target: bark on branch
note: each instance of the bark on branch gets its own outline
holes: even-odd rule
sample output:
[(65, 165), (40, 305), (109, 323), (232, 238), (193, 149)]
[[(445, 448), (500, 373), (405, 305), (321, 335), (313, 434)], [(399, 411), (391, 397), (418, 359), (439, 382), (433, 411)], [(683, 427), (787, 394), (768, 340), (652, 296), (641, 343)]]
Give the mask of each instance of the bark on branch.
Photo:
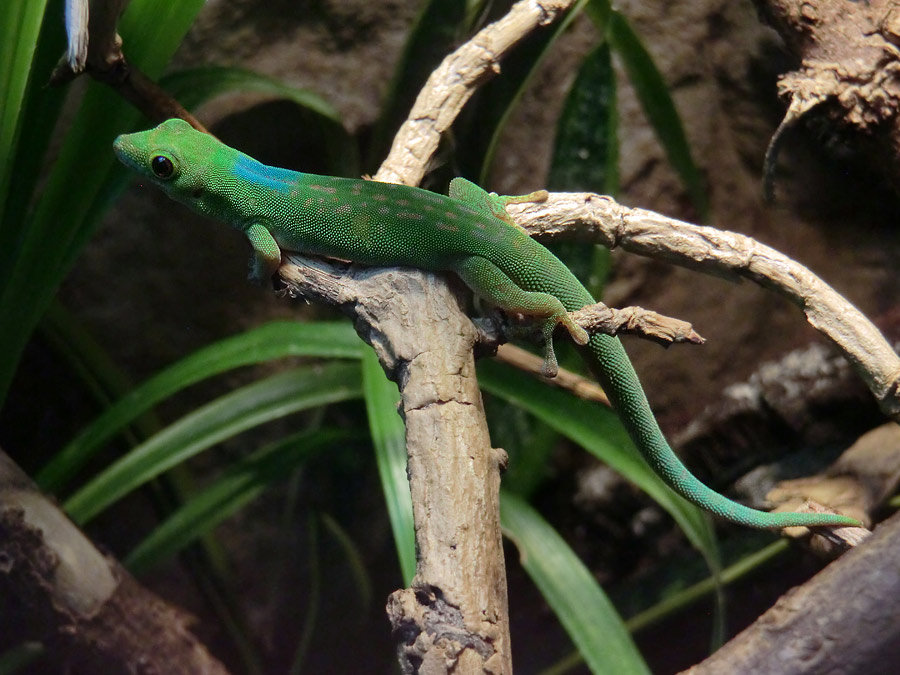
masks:
[(900, 662), (900, 628), (895, 603), (885, 600), (900, 595), (900, 578), (891, 562), (900, 558), (900, 515), (896, 515), (879, 526), (863, 545), (852, 550), (828, 566), (807, 583), (785, 595), (753, 624), (703, 662), (685, 671), (686, 675), (710, 675), (722, 673), (775, 673), (810, 674), (848, 672), (865, 673), (872, 675), (893, 673)]
[(602, 303), (596, 303), (571, 313), (574, 321), (586, 329), (590, 334), (601, 333), (610, 335), (633, 334), (665, 346), (677, 343), (704, 344), (705, 339), (697, 333), (689, 322), (662, 315), (656, 312), (639, 307), (611, 308)]
[(784, 75), (779, 83), (779, 94), (789, 100), (789, 109), (771, 143), (765, 168), (767, 192), (771, 193), (771, 180), (779, 141), (784, 131), (814, 109), (827, 117), (837, 130), (852, 132), (855, 141), (866, 145), (875, 159), (871, 164), (884, 173), (896, 189), (900, 191), (900, 48), (900, 6), (893, 0), (868, 0), (864, 2), (839, 2), (832, 0), (756, 0), (762, 15), (779, 33), (788, 47), (801, 62), (800, 68)]
[(139, 584), (114, 560), (98, 551), (79, 529), (28, 478), (4, 452), (0, 451), (0, 597), (22, 609), (17, 612), (5, 612), (7, 616), (24, 616), (27, 625), (14, 626), (20, 639), (39, 640), (48, 648), (48, 655), (57, 662), (60, 672), (130, 674), (138, 672), (192, 675), (198, 673), (227, 675), (224, 666), (212, 656), (189, 630), (192, 617), (153, 594)]

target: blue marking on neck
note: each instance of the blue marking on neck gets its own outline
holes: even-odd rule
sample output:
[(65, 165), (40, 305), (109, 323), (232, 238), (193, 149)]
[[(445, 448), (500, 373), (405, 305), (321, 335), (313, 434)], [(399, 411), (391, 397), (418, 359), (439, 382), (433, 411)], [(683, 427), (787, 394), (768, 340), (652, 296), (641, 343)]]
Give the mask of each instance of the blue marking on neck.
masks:
[(289, 193), (297, 184), (301, 174), (290, 170), (266, 165), (246, 155), (242, 155), (237, 160), (232, 169), (235, 176), (240, 179), (281, 193)]

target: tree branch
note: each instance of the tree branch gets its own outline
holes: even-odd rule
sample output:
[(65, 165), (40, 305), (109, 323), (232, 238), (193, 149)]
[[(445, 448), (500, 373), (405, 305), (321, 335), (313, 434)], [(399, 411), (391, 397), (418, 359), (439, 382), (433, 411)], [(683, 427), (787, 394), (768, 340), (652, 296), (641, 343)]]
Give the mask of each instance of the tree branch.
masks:
[(548, 385), (564, 389), (582, 399), (594, 401), (606, 406), (610, 406), (609, 400), (602, 388), (593, 380), (578, 375), (564, 368), (560, 368), (555, 378), (547, 378), (542, 375), (543, 358), (512, 344), (504, 344), (499, 347), (496, 355), (497, 359), (514, 367), (542, 378)]
[[(433, 275), (405, 270), (350, 270), (350, 277), (334, 278), (321, 263), (294, 257), (279, 272), (294, 293), (330, 296), (355, 317), (360, 334), (373, 345), (385, 370), (400, 386), (406, 431), (409, 473), (419, 558), (412, 588), (394, 592), (388, 606), (404, 672), (413, 672), (419, 664), (427, 664), (433, 673), (512, 673), (505, 565), (499, 519), (499, 484), (506, 453), (492, 449), (474, 369), (473, 347), (478, 333), (444, 283)], [(490, 25), (446, 58), (428, 80), (375, 179), (417, 185), (444, 132), (479, 85), (498, 71), (497, 62), (510, 48), (538, 26), (548, 23), (572, 4), (570, 0), (522, 0), (500, 21)], [(368, 282), (352, 289), (351, 280)]]
[(897, 620), (895, 604), (884, 600), (900, 595), (900, 576), (892, 569), (885, 570), (886, 561), (896, 561), (900, 555), (900, 513), (879, 526), (863, 546), (856, 547), (828, 566), (807, 583), (780, 598), (776, 604), (749, 627), (703, 662), (685, 671), (685, 675), (700, 675), (724, 673), (805, 673), (846, 672), (851, 663), (853, 673), (889, 673), (900, 660), (900, 624)]
[(573, 0), (522, 0), (515, 4), (503, 18), (485, 28), (443, 60), (440, 66), (431, 74), (416, 100), (407, 119), (396, 134), (390, 152), (376, 175), (375, 180), (416, 185), (420, 183), (429, 161), (436, 151), (443, 133), (448, 130), (468, 100), (486, 81), (500, 72), (499, 62), (516, 44), (538, 27), (551, 23), (573, 4)]
[(781, 253), (744, 235), (668, 218), (649, 211), (624, 207), (608, 197), (587, 193), (554, 193), (546, 202), (508, 205), (508, 210), (518, 223), (536, 237), (573, 233), (611, 248), (619, 246), (628, 251), (698, 270), (713, 275), (737, 280), (745, 278), (781, 295), (802, 309), (809, 323), (837, 346), (872, 392), (884, 413), (900, 421), (900, 359), (878, 330), (864, 315), (826, 283), (804, 266)]
[(139, 672), (153, 672), (190, 675), (196, 673), (227, 674), (225, 667), (210, 655), (188, 628), (193, 619), (180, 609), (167, 603), (141, 586), (114, 559), (101, 553), (54, 503), (48, 500), (8, 456), (0, 450), (0, 596), (24, 610), (6, 615), (25, 617), (26, 625), (15, 626), (22, 639), (38, 639), (47, 646), (49, 655), (61, 664), (61, 670), (76, 672), (99, 672), (124, 675)]
[(610, 335), (633, 334), (665, 346), (677, 343), (703, 344), (706, 340), (697, 333), (689, 322), (662, 315), (656, 312), (639, 307), (611, 308), (599, 302), (571, 313), (573, 320), (587, 330), (590, 334), (601, 333)]

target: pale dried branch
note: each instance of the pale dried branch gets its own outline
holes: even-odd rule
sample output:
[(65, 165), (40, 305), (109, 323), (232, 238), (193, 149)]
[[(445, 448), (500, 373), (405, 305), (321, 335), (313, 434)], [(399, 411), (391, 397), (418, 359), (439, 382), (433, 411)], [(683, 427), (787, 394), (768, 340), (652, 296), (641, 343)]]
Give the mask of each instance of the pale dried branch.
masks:
[(611, 308), (603, 303), (596, 303), (571, 313), (572, 318), (591, 334), (600, 333), (611, 335), (617, 335), (625, 333), (633, 334), (665, 346), (675, 343), (703, 344), (706, 340), (697, 333), (689, 322), (662, 315), (656, 312), (639, 307)]
[(543, 358), (514, 345), (510, 344), (504, 344), (499, 347), (495, 358), (514, 367), (539, 377), (548, 385), (563, 389), (582, 399), (594, 401), (606, 406), (611, 405), (603, 389), (594, 380), (580, 376), (564, 368), (560, 368), (555, 378), (547, 378), (542, 375)]
[[(840, 512), (868, 523), (888, 496), (894, 493), (900, 481), (900, 427), (893, 423), (888, 423), (864, 434), (842, 453), (839, 459), (818, 475), (780, 481), (766, 494), (766, 501), (775, 506), (774, 511), (819, 511), (822, 509), (808, 506), (809, 501), (827, 504)], [(806, 528), (786, 528), (786, 536), (803, 536)], [(840, 536), (848, 530), (853, 533), (862, 528), (836, 528), (834, 534)]]
[(471, 39), (445, 58), (437, 69), (433, 72), (420, 92), (408, 117), (395, 136), (390, 152), (376, 175), (375, 180), (416, 185), (420, 183), (429, 161), (437, 149), (442, 134), (449, 129), (468, 100), (487, 80), (500, 72), (499, 62), (515, 45), (537, 28), (551, 23), (573, 4), (573, 0), (523, 0), (516, 3), (504, 17), (480, 31)]
[[(570, 313), (573, 320), (591, 334), (600, 333), (613, 336), (625, 333), (633, 334), (665, 346), (677, 343), (703, 344), (705, 340), (695, 331), (690, 323), (638, 307), (611, 308), (603, 303), (596, 303)], [(546, 384), (568, 391), (577, 397), (610, 405), (608, 398), (596, 382), (561, 368), (554, 377), (546, 377), (543, 373), (543, 359), (525, 350), (506, 343), (510, 332), (505, 322), (475, 320), (481, 333), (479, 343), (489, 349), (496, 348), (496, 358), (520, 370), (540, 377)], [(542, 339), (540, 326), (532, 322), (532, 330), (527, 335), (537, 341)]]
[(731, 279), (746, 278), (785, 297), (802, 309), (811, 325), (828, 338), (839, 348), (871, 390), (884, 413), (896, 420), (900, 420), (900, 359), (875, 326), (848, 301), (807, 268), (783, 254), (744, 235), (672, 219), (646, 210), (624, 207), (609, 197), (586, 193), (554, 193), (543, 203), (510, 204), (508, 210), (517, 223), (536, 236), (577, 232), (579, 237), (593, 240), (611, 248), (619, 246), (628, 251)]
[(54, 672), (152, 673), (228, 675), (225, 667), (206, 650), (189, 628), (194, 619), (184, 611), (168, 603), (141, 586), (115, 559), (98, 551), (79, 528), (49, 499), (5, 453), (0, 450), (0, 561), (0, 597), (3, 601), (5, 629), (20, 639), (39, 640), (48, 648), (48, 656), (57, 668)]

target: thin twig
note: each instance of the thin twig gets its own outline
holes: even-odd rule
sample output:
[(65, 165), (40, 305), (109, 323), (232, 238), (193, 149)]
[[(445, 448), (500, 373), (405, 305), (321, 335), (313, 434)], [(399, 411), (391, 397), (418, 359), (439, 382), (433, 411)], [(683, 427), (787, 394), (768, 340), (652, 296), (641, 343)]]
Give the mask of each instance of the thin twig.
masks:
[(560, 368), (556, 377), (552, 378), (543, 377), (541, 373), (543, 362), (543, 358), (514, 345), (505, 343), (498, 348), (495, 358), (514, 367), (539, 377), (547, 384), (563, 389), (582, 399), (593, 401), (609, 406), (610, 402), (602, 388), (593, 380), (583, 377), (564, 368)]
[(572, 319), (591, 334), (600, 333), (609, 335), (632, 334), (665, 346), (677, 343), (704, 344), (706, 340), (697, 333), (689, 322), (666, 316), (650, 310), (635, 306), (617, 309), (598, 302), (571, 313)]

